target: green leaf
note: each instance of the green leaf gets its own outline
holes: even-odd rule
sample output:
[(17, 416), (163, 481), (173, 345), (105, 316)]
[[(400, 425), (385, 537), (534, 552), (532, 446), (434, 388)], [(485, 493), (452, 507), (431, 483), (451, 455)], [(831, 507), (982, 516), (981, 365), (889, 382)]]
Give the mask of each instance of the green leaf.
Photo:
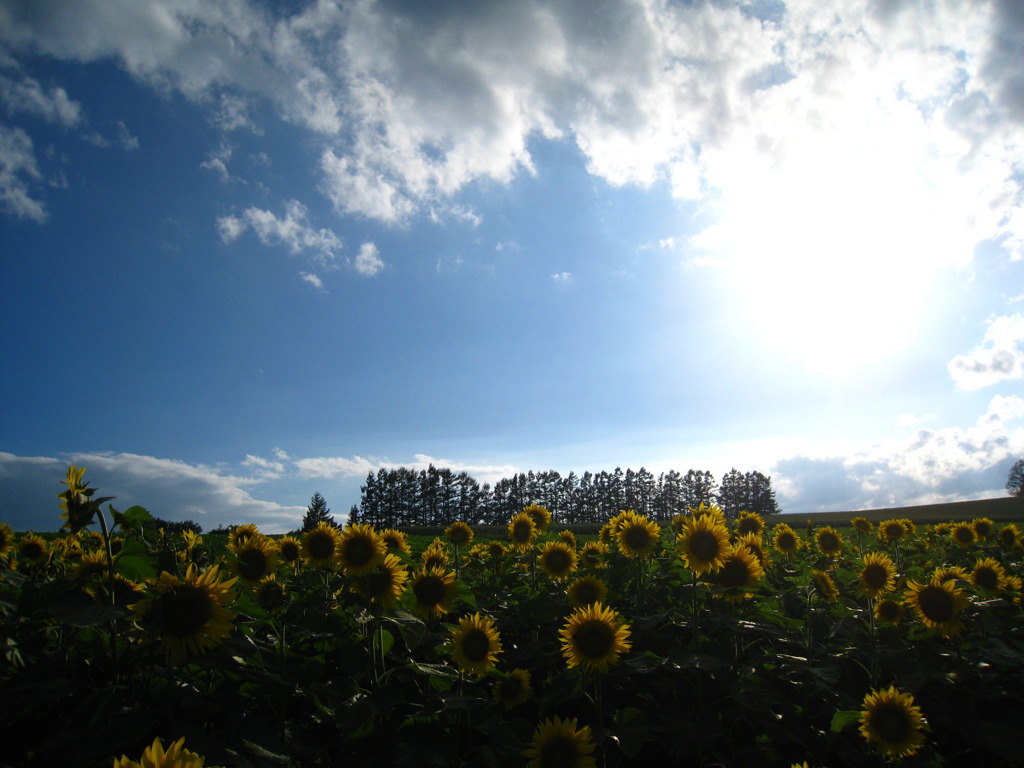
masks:
[(374, 644), (382, 648), (382, 652), (385, 654), (389, 652), (394, 645), (395, 639), (391, 632), (382, 628), (379, 628), (375, 630), (373, 638)]
[(858, 722), (861, 716), (861, 712), (857, 710), (842, 710), (836, 712), (833, 716), (830, 729), (832, 733), (838, 733), (847, 727)]
[(106, 606), (98, 604), (85, 591), (70, 591), (55, 597), (47, 606), (47, 611), (55, 618), (63, 623), (78, 627), (91, 627), (103, 624), (124, 615), (124, 611), (116, 606)]

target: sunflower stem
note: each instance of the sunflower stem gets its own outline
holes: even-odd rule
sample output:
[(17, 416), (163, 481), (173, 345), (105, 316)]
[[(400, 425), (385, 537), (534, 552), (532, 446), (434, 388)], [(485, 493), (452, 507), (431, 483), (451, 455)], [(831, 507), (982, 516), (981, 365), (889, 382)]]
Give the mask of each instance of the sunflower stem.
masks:
[[(112, 547), (109, 531), (102, 509), (97, 508), (97, 513), (103, 538), (108, 570), (107, 578), (108, 582), (105, 590), (111, 607), (115, 607), (116, 603), (115, 592), (115, 574)], [(119, 677), (119, 667), (116, 618), (109, 621), (109, 638), (111, 661), (114, 672), (115, 680)]]

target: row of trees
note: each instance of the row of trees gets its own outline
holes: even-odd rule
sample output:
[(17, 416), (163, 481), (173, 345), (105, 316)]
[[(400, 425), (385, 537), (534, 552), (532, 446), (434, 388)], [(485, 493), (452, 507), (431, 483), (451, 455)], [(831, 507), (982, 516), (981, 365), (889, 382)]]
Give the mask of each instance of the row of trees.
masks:
[(350, 510), (349, 522), (373, 523), (377, 527), (438, 526), (461, 520), (474, 524), (504, 524), (527, 504), (538, 503), (551, 511), (555, 523), (599, 523), (627, 508), (664, 523), (674, 515), (703, 503), (717, 503), (728, 517), (736, 517), (742, 509), (766, 515), (780, 512), (768, 477), (758, 471), (743, 473), (733, 468), (718, 482), (710, 472), (691, 470), (683, 474), (673, 469), (656, 476), (644, 468), (562, 475), (554, 471), (520, 473), (483, 486), (466, 473), (432, 466), (418, 471), (404, 467), (370, 472), (361, 488), (361, 501)]

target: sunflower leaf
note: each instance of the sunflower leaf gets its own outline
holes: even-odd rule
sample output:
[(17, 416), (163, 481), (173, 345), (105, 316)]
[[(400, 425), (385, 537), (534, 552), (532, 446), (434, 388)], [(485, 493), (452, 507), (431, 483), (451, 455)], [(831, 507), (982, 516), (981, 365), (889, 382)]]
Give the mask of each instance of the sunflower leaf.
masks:
[(835, 713), (831, 721), (830, 731), (837, 734), (850, 725), (858, 722), (861, 716), (861, 712), (857, 710), (842, 710)]

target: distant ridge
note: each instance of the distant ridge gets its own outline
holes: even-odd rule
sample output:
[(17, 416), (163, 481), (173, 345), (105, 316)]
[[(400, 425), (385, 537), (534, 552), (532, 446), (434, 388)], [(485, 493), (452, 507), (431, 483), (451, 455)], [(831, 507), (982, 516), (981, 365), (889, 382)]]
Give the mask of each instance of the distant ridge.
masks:
[(979, 517), (987, 517), (995, 521), (1024, 521), (1024, 497), (997, 497), (997, 498), (878, 509), (804, 513), (784, 513), (767, 517), (768, 524), (809, 520), (814, 523), (837, 523), (847, 525), (852, 518), (860, 516), (874, 522), (894, 518), (904, 517), (920, 523), (934, 523), (955, 520), (968, 520)]

